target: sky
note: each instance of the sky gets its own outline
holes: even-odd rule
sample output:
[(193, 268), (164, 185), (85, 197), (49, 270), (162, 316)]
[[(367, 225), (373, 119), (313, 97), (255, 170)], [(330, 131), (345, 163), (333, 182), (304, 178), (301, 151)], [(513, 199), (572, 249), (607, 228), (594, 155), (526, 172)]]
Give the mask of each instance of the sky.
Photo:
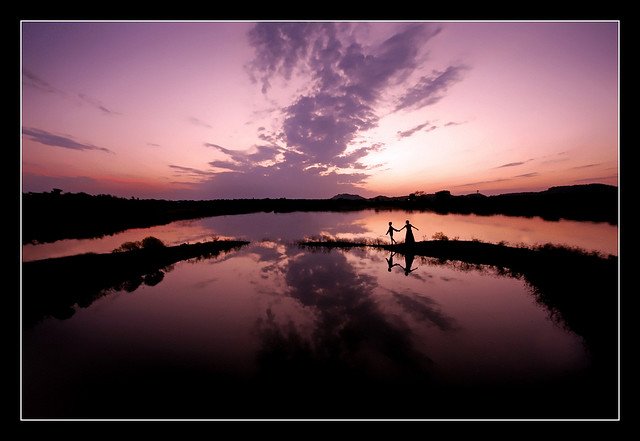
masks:
[(618, 22), (51, 22), (23, 21), (21, 27), (21, 144), (23, 192), (61, 190), (142, 198), (191, 199), (242, 198), (327, 198), (339, 193), (399, 196), (419, 191), (492, 194), (545, 190), (551, 186), (618, 182)]

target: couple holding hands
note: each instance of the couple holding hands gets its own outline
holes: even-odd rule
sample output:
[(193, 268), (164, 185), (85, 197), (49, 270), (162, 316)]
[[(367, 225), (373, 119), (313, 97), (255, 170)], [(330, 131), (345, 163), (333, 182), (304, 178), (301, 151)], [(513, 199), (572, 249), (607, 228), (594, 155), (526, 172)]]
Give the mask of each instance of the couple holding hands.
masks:
[(415, 239), (412, 230), (414, 228), (419, 231), (419, 229), (411, 224), (407, 219), (405, 225), (400, 229), (394, 228), (391, 221), (389, 223), (389, 227), (385, 235), (388, 234), (390, 237), (392, 244), (397, 243), (394, 239), (393, 236), (394, 231), (399, 232), (406, 228), (405, 244), (411, 244), (415, 243)]

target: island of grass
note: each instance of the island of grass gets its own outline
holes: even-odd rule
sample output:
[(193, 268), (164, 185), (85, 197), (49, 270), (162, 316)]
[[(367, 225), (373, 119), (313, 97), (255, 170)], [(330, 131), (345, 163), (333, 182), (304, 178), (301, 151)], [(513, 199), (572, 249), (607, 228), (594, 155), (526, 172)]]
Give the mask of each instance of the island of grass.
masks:
[(217, 240), (172, 246), (166, 246), (156, 237), (148, 237), (139, 242), (126, 242), (112, 252), (100, 254), (90, 253), (26, 262), (22, 264), (23, 286), (23, 324), (28, 327), (49, 316), (61, 319), (71, 317), (75, 312), (75, 306), (86, 307), (107, 293), (120, 290), (131, 292), (143, 284), (153, 286), (163, 281), (165, 273), (173, 269), (173, 264), (188, 259), (200, 259), (216, 257), (222, 253), (238, 249), (250, 242), (234, 240)]

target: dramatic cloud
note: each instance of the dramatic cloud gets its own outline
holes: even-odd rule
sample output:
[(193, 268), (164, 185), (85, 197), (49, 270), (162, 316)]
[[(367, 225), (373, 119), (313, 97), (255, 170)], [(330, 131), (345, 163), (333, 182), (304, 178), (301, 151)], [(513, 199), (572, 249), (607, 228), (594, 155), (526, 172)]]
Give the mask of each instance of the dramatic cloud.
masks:
[(450, 86), (462, 80), (463, 72), (470, 67), (463, 65), (458, 66), (449, 66), (443, 71), (434, 71), (432, 75), (421, 77), (417, 84), (409, 89), (400, 99), (395, 109), (396, 111), (407, 108), (416, 109), (434, 104), (441, 100)]
[[(247, 36), (256, 56), (246, 67), (252, 80), (260, 85), (265, 95), (280, 81), (304, 78), (304, 84), (290, 102), (277, 110), (282, 117), (280, 126), (270, 133), (263, 126), (258, 129), (257, 138), (270, 145), (255, 146), (247, 150), (233, 150), (211, 143), (204, 144), (228, 156), (228, 160), (213, 160), (209, 164), (216, 172), (201, 188), (225, 197), (235, 184), (234, 197), (258, 193), (264, 196), (289, 196), (309, 193), (311, 186), (316, 197), (326, 197), (337, 192), (365, 192), (358, 186), (365, 183), (371, 168), (361, 162), (367, 155), (381, 150), (383, 145), (373, 143), (353, 150), (352, 144), (361, 133), (377, 127), (380, 118), (376, 109), (382, 100), (393, 99), (388, 96), (421, 67), (425, 46), (440, 31), (439, 27), (427, 23), (399, 25), (398, 30), (384, 41), (371, 45), (358, 40), (357, 25), (345, 23), (263, 23), (255, 24)], [(451, 66), (431, 77), (424, 77), (411, 89), (412, 95), (401, 98), (404, 107), (425, 105), (441, 99), (448, 87), (460, 79), (463, 66)], [(293, 181), (304, 187), (305, 193), (292, 186)], [(426, 129), (425, 125), (416, 130)]]
[(426, 122), (406, 131), (397, 131), (398, 137), (400, 139), (411, 136), (412, 135), (416, 132), (421, 130), (428, 126), (428, 128), (424, 131), (428, 132), (437, 129), (437, 126), (433, 125), (430, 125), (429, 121)]
[(278, 74), (289, 80), (295, 70), (310, 75), (310, 90), (296, 99), (292, 104), (284, 108), (283, 138), (287, 146), (304, 155), (304, 165), (321, 164), (334, 166), (345, 161), (335, 159), (342, 155), (358, 132), (374, 128), (379, 120), (373, 108), (383, 91), (395, 79), (404, 78), (416, 68), (419, 51), (426, 42), (439, 32), (439, 28), (423, 24), (407, 26), (374, 48), (367, 48), (353, 39), (339, 38), (340, 31), (335, 23), (258, 23), (248, 36), (257, 56), (249, 68), (254, 78), (260, 77), (263, 92), (267, 93), (272, 78)]
[(209, 129), (213, 128), (211, 125), (197, 118), (193, 117), (189, 117), (188, 120), (188, 121), (194, 125), (201, 127), (204, 127)]
[(94, 107), (99, 110), (105, 114), (110, 115), (121, 115), (121, 113), (112, 110), (105, 107), (103, 103), (96, 99), (88, 96), (82, 93), (76, 94), (83, 102), (88, 104)]
[(95, 146), (91, 144), (85, 144), (78, 142), (67, 136), (56, 135), (39, 129), (31, 128), (23, 128), (22, 134), (27, 136), (32, 140), (41, 144), (50, 146), (82, 151), (89, 150), (105, 151), (103, 152), (114, 153), (107, 148)]

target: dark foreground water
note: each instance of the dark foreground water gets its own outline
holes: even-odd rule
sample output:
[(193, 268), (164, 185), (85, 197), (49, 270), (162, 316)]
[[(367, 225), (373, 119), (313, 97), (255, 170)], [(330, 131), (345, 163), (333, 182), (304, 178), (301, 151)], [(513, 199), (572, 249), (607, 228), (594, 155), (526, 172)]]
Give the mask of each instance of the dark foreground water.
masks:
[[(271, 237), (211, 259), (183, 261), (164, 269), (161, 275), (105, 292), (91, 303), (73, 307), (76, 313), (64, 319), (48, 317), (22, 330), (22, 401), (24, 418), (418, 418), (615, 418), (617, 414), (616, 360), (610, 354), (596, 354), (586, 341), (566, 326), (561, 315), (537, 299), (536, 288), (523, 279), (511, 277), (495, 268), (416, 257), (412, 260), (377, 250), (313, 251), (303, 249), (274, 233), (279, 225), (287, 235), (303, 227), (295, 222), (264, 224), (264, 234)], [(226, 217), (236, 227), (248, 218)]]

